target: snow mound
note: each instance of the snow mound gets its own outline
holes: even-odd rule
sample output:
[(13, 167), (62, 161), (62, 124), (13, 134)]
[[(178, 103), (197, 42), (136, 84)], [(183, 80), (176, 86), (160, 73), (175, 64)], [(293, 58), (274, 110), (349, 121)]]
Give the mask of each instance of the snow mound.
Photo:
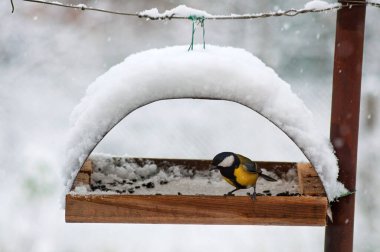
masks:
[(139, 16), (146, 16), (150, 18), (162, 18), (174, 16), (185, 17), (195, 16), (198, 17), (206, 17), (210, 18), (215, 17), (205, 11), (192, 8), (188, 7), (185, 5), (180, 5), (170, 10), (167, 10), (160, 14), (157, 8), (153, 8), (148, 10), (146, 10), (139, 12)]
[(85, 96), (75, 108), (71, 116), (72, 127), (68, 136), (66, 159), (64, 164), (66, 191), (70, 190), (74, 179), (80, 168), (93, 149), (114, 126), (126, 116), (138, 108), (153, 102), (166, 99), (193, 98), (206, 98), (219, 99), (236, 102), (254, 110), (271, 121), (293, 140), (313, 165), (316, 169), (324, 185), (328, 197), (330, 201), (347, 192), (343, 184), (337, 181), (339, 170), (332, 146), (326, 136), (316, 127), (311, 113), (304, 104), (292, 91), (289, 84), (280, 79), (276, 73), (259, 59), (243, 49), (207, 45), (207, 50), (198, 49), (188, 52), (186, 46), (179, 46), (149, 50), (129, 56), (121, 63), (113, 67), (107, 72), (95, 80), (88, 88)]
[(309, 10), (323, 10), (331, 8), (334, 8), (341, 5), (340, 3), (329, 3), (324, 1), (318, 0), (313, 0), (311, 1), (306, 3), (304, 7), (304, 9)]

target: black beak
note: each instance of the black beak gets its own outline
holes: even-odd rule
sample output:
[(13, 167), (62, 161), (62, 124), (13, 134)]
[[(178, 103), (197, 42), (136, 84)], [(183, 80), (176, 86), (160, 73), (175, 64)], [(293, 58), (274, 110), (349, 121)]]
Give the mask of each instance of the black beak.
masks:
[(217, 170), (218, 169), (217, 166), (211, 164), (210, 166), (209, 164), (209, 170), (212, 171), (213, 170)]

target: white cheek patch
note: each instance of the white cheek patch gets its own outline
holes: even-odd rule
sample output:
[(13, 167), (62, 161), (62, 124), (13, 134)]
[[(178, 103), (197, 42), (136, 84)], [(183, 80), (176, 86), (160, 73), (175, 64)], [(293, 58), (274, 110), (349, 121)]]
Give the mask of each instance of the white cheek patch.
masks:
[(234, 157), (235, 156), (231, 155), (227, 157), (224, 160), (218, 164), (218, 166), (225, 167), (229, 167), (233, 165), (234, 161)]

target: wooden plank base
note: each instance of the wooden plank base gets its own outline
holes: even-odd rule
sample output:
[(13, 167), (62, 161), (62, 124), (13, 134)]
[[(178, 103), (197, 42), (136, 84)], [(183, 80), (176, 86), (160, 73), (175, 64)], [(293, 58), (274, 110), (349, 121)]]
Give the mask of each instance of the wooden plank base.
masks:
[(297, 196), (258, 196), (256, 202), (247, 196), (218, 196), (154, 195), (73, 195), (68, 194), (66, 197), (66, 222), (111, 223), (145, 223), (178, 224), (229, 224), (250, 225), (254, 224), (263, 225), (293, 225), (322, 226), (326, 225), (326, 219), (327, 199), (323, 197)]

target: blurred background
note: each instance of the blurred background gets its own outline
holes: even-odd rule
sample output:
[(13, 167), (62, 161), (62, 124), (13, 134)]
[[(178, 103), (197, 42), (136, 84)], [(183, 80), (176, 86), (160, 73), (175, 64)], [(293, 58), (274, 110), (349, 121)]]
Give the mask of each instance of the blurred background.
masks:
[[(70, 112), (83, 96), (89, 84), (128, 55), (152, 48), (189, 44), (191, 37), (191, 21), (156, 21), (28, 3), (15, 0), (15, 13), (11, 14), (10, 1), (0, 1), (0, 236), (0, 251), (211, 251), (295, 251), (324, 251), (324, 227), (216, 226), (172, 225), (86, 224), (65, 224), (64, 212), (59, 203), (63, 186), (61, 173), (64, 154), (65, 136), (69, 129)], [(225, 150), (236, 151), (258, 160), (305, 161), (301, 152), (277, 129), (245, 107), (228, 102), (180, 100), (155, 103), (135, 111), (110, 132), (95, 151), (119, 155), (142, 157), (211, 158), (218, 152)], [(258, 57), (275, 70), (281, 78), (288, 82), (313, 113), (319, 126), (329, 135), (329, 127), (336, 12), (236, 21), (206, 21), (206, 43), (244, 48)], [(380, 146), (379, 99), (380, 37), (376, 23), (380, 15), (380, 9), (368, 6), (362, 88), (362, 106), (359, 147), (356, 215), (354, 247), (356, 251), (377, 251), (380, 246), (380, 201), (375, 193), (380, 190), (379, 155)], [(183, 4), (215, 14), (252, 13), (291, 8), (302, 8), (307, 1), (245, 1), (241, 0), (209, 1), (193, 0), (173, 1), (167, 0), (69, 1), (74, 4), (83, 3), (95, 7), (128, 12), (135, 12), (156, 7), (161, 11)], [(196, 41), (201, 44), (201, 33), (197, 32)]]

